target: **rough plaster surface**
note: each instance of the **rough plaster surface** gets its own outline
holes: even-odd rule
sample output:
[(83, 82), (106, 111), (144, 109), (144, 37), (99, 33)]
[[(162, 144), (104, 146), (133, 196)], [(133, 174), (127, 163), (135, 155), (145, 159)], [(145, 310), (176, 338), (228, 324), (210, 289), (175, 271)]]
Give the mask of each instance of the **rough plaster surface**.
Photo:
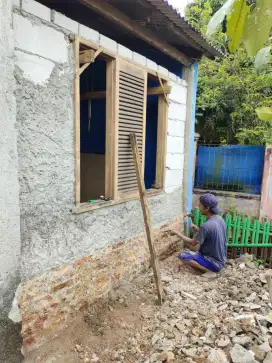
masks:
[(18, 168), (17, 141), (17, 131), (15, 127), (16, 117), (16, 106), (14, 94), (14, 88), (15, 84), (13, 74), (14, 67), (13, 56), (13, 31), (11, 27), (12, 17), (12, 0), (1, 0), (0, 5), (0, 71), (1, 75), (0, 80), (0, 109), (1, 113), (0, 122), (0, 192), (0, 294), (0, 319), (6, 317), (11, 305), (12, 300), (19, 280), (20, 237), (20, 220), (19, 197)]
[[(42, 74), (47, 74), (45, 83), (37, 81), (33, 74), (30, 77), (20, 63), (16, 70), (17, 89), (16, 93), (17, 103), (17, 120), (19, 132), (18, 144), (20, 185), (22, 256), (22, 279), (26, 280), (34, 276), (87, 255), (93, 254), (112, 244), (143, 233), (144, 227), (141, 209), (139, 201), (133, 201), (77, 215), (72, 212), (74, 208), (74, 149), (73, 140), (74, 136), (73, 115), (73, 81), (74, 73), (72, 44), (60, 33), (56, 40), (57, 45), (61, 40), (60, 55), (66, 48), (68, 55), (64, 57), (54, 53), (54, 69), (49, 73), (47, 65), (39, 62)], [(153, 226), (159, 226), (172, 220), (182, 214), (181, 191), (183, 163), (183, 151), (179, 150), (175, 158), (177, 165), (179, 155), (179, 170), (169, 170), (167, 178), (168, 185), (166, 189), (169, 193), (150, 198), (151, 217)], [(31, 33), (36, 31), (47, 36), (50, 32), (44, 29), (46, 25), (33, 23), (29, 18), (26, 22), (19, 18), (16, 23), (25, 23)], [(32, 55), (37, 60), (45, 55), (45, 49), (32, 43), (31, 48)], [(25, 54), (29, 54), (30, 50), (28, 38), (23, 42), (22, 37), (18, 37), (17, 31), (17, 43)], [(178, 125), (176, 129), (180, 140), (182, 125)], [(176, 110), (181, 111), (185, 105), (176, 103)], [(56, 44), (52, 38), (54, 50)]]

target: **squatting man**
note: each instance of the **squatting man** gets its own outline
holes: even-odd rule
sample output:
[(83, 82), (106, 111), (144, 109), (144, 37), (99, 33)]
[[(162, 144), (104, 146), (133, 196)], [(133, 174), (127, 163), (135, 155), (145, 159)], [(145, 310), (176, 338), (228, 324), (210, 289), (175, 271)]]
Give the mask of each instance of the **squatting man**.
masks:
[(201, 214), (205, 215), (207, 219), (206, 222), (199, 227), (192, 225), (191, 227), (195, 234), (193, 238), (188, 237), (175, 231), (171, 231), (178, 235), (185, 243), (185, 245), (192, 251), (185, 250), (180, 253), (179, 258), (191, 266), (201, 271), (206, 272), (210, 271), (215, 272), (219, 272), (226, 265), (227, 250), (226, 225), (223, 218), (217, 214), (220, 212), (217, 200), (213, 194), (207, 193), (199, 198), (199, 207)]

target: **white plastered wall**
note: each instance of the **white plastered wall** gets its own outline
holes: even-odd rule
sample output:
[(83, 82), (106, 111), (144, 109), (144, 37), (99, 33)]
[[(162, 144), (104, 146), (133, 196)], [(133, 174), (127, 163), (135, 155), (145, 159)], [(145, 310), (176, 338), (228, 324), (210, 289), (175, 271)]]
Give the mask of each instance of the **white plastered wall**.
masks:
[[(172, 83), (172, 91), (169, 97), (170, 101), (169, 108), (167, 145), (166, 180), (166, 193), (171, 192), (182, 185), (184, 161), (184, 135), (186, 115), (187, 83), (163, 67), (141, 55), (121, 45), (92, 29), (78, 23), (32, 0), (22, 0), (21, 9), (26, 12), (42, 20), (43, 23), (35, 23), (32, 19), (23, 17), (19, 14), (14, 14), (14, 20), (16, 52), (16, 63), (22, 70), (27, 78), (39, 85), (45, 85), (53, 70), (55, 63), (66, 63), (68, 60), (68, 45), (63, 32), (58, 31), (58, 27), (67, 32), (79, 35), (112, 52), (118, 54), (122, 57), (137, 63), (170, 78)], [(19, 2), (14, 0), (14, 5), (19, 8)], [(46, 27), (45, 21), (51, 26)]]

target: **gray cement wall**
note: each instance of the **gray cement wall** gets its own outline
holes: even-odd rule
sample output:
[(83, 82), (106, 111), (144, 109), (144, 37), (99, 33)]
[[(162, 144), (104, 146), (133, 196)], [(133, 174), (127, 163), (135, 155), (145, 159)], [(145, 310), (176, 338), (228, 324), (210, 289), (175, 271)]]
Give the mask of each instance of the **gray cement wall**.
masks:
[(19, 270), (20, 266), (20, 220), (19, 197), (18, 168), (17, 140), (16, 119), (16, 106), (14, 94), (15, 83), (13, 74), (14, 68), (14, 41), (12, 25), (12, 0), (1, 0), (0, 5), (0, 106), (0, 199), (0, 301), (0, 319), (5, 318), (11, 307), (11, 303), (13, 299), (15, 290), (19, 282), (20, 278)]
[[(229, 211), (236, 212), (242, 215), (259, 218), (260, 210), (260, 196), (249, 195), (244, 193), (225, 192), (213, 191), (209, 191), (215, 195), (219, 203), (220, 208), (224, 211)], [(193, 195), (193, 208), (196, 208), (198, 205), (199, 197), (205, 193), (205, 191), (196, 190)]]
[[(22, 256), (22, 279), (25, 280), (51, 269), (87, 255), (93, 254), (113, 243), (144, 233), (143, 219), (139, 200), (100, 209), (82, 214), (74, 214), (74, 166), (73, 87), (74, 70), (73, 47), (69, 40), (69, 32), (52, 24), (44, 24), (45, 21), (21, 12), (17, 9), (14, 16), (16, 47), (17, 120), (19, 132), (18, 144), (20, 185)], [(186, 84), (177, 83), (170, 98), (171, 100), (169, 120), (168, 153), (167, 193), (150, 198), (150, 206), (153, 227), (169, 222), (182, 213), (181, 183), (182, 185), (184, 128), (185, 119), (182, 115), (186, 113)]]

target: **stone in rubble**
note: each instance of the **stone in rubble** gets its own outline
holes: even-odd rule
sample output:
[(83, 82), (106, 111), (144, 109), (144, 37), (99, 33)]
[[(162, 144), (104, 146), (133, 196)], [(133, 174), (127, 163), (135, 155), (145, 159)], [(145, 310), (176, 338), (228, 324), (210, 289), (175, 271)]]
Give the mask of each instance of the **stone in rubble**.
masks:
[(161, 281), (166, 283), (170, 283), (172, 281), (172, 277), (171, 276), (163, 275), (161, 277)]
[(255, 263), (250, 261), (248, 262), (246, 262), (246, 266), (251, 269), (255, 269), (256, 267)]
[(258, 363), (254, 358), (254, 354), (252, 351), (248, 350), (245, 349), (245, 348), (238, 344), (234, 344), (236, 345), (231, 349), (230, 353), (233, 363)]
[(207, 363), (229, 363), (229, 362), (223, 350), (219, 349), (212, 349), (210, 352), (209, 357), (208, 355)]
[(169, 362), (175, 359), (175, 355), (171, 352), (164, 352), (160, 354), (159, 353), (158, 359), (159, 361), (168, 363)]
[(244, 336), (234, 336), (232, 340), (232, 341), (234, 344), (238, 344), (243, 346), (247, 346), (251, 344), (252, 342), (252, 338), (250, 336), (246, 336), (246, 335)]
[(115, 352), (112, 352), (111, 356), (111, 360), (114, 361), (120, 361), (121, 359), (119, 353), (117, 351), (113, 351)]
[(256, 360), (260, 362), (262, 362), (264, 359), (266, 355), (266, 352), (263, 351), (260, 347), (260, 346), (255, 345), (252, 347), (252, 351), (254, 352)]
[(252, 292), (254, 293), (250, 293), (252, 294), (246, 298), (247, 303), (248, 302), (252, 302), (256, 299), (257, 295), (256, 292)]
[(186, 356), (191, 357), (192, 357), (192, 358), (196, 356), (197, 352), (197, 349), (195, 348), (190, 348), (188, 349), (183, 349), (183, 352)]
[(207, 272), (202, 275), (203, 278), (210, 280), (217, 278), (218, 274), (210, 271)]
[(271, 352), (271, 348), (268, 341), (267, 343), (267, 341), (262, 344), (258, 346), (256, 345), (253, 346), (252, 350), (255, 354), (255, 358), (259, 361), (263, 361), (267, 354), (267, 353)]
[(228, 336), (224, 336), (222, 337), (216, 341), (217, 346), (221, 348), (227, 347), (230, 343), (230, 338)]
[(260, 277), (260, 281), (264, 284), (267, 284), (267, 281), (265, 275), (266, 277), (265, 273), (261, 273), (259, 277)]
[(78, 353), (80, 353), (84, 351), (83, 347), (79, 345), (75, 345), (75, 348)]
[(264, 361), (262, 362), (265, 363), (272, 363), (272, 352), (268, 352)]
[(271, 352), (271, 348), (269, 342), (267, 341), (265, 342), (258, 347), (263, 351), (267, 353), (270, 352)]

